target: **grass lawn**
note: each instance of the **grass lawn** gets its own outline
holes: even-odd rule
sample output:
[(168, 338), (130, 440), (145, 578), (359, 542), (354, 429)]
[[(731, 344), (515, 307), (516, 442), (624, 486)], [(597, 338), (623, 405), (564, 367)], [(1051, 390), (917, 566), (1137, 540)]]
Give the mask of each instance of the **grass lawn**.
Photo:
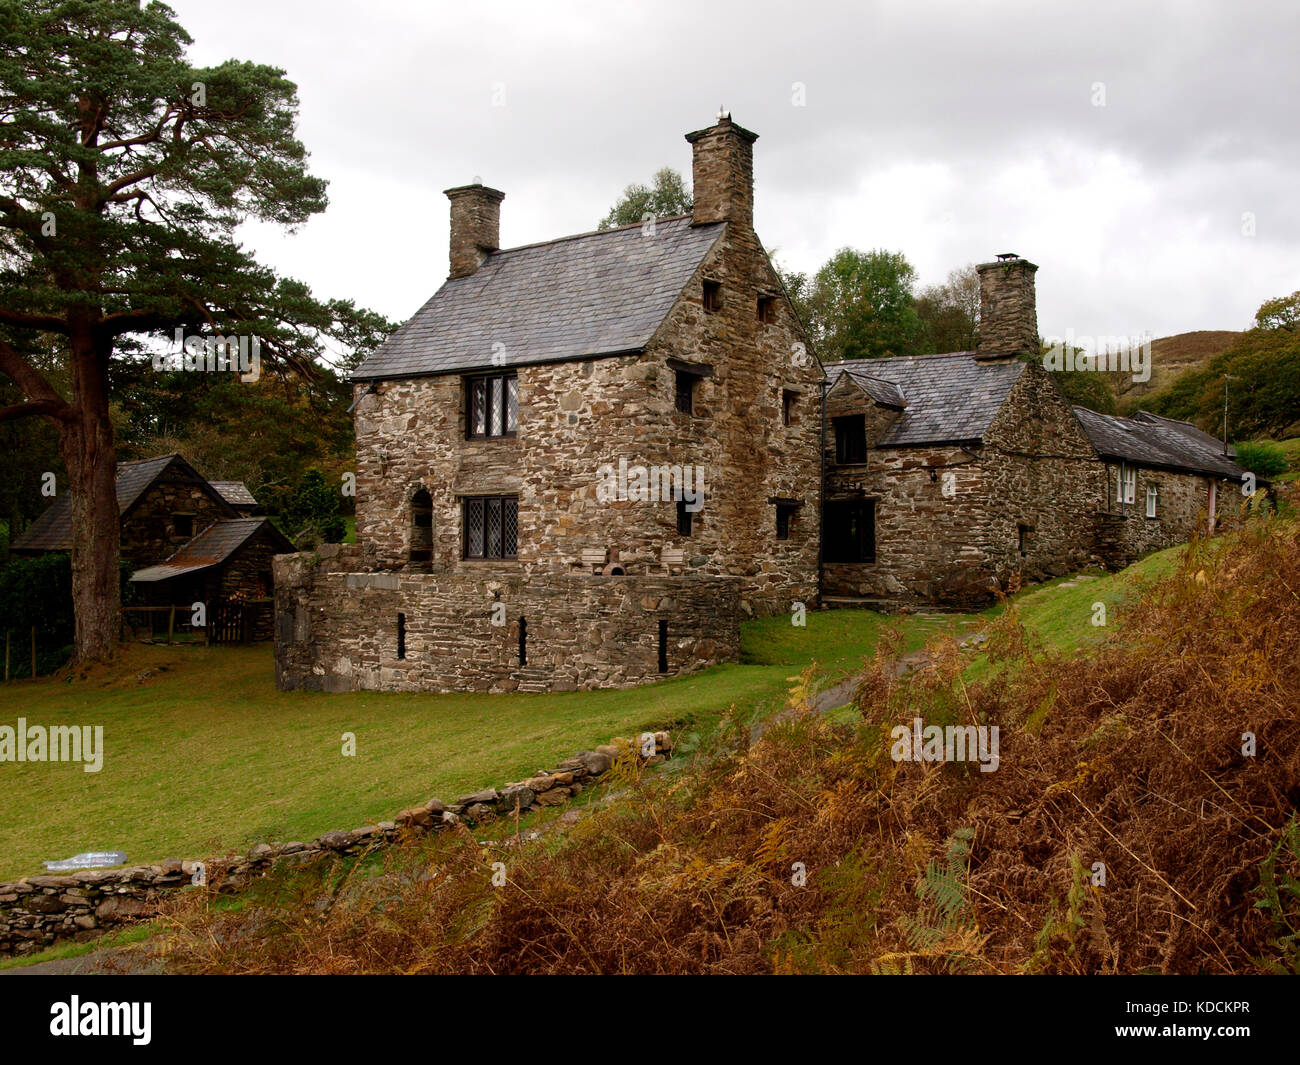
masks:
[[(449, 801), (472, 790), (528, 775), (584, 748), (650, 728), (705, 732), (734, 705), (748, 714), (782, 705), (792, 676), (813, 660), (826, 683), (851, 675), (888, 626), (902, 625), (905, 651), (914, 650), (939, 631), (971, 632), (978, 615), (886, 617), (866, 610), (809, 611), (805, 628), (779, 616), (742, 625), (742, 662), (633, 689), (577, 693), (506, 695), (276, 692), (270, 647), (242, 648), (135, 646), (108, 672), (70, 684), (52, 677), (0, 685), (0, 724), (103, 725), (105, 753), (102, 772), (90, 774), (69, 763), (0, 763), (0, 879), (42, 872), (41, 860), (65, 858), (82, 851), (122, 849), (133, 863), (241, 852), (258, 841), (308, 839), (328, 830), (354, 828), (435, 796)], [(1076, 577), (1033, 588), (1018, 600), (1026, 623), (1052, 643), (1068, 648), (1096, 641), (1108, 630), (1091, 625), (1093, 602), (1107, 602), (1111, 626), (1139, 580), (1174, 565), (1175, 549), (1148, 559), (1123, 574), (1082, 581)], [(356, 757), (341, 755), (344, 732), (356, 734)]]
[[(69, 684), (56, 679), (14, 682), (0, 689), (0, 723), (14, 725), (20, 715), (31, 725), (103, 725), (104, 767), (96, 774), (69, 763), (0, 763), (0, 878), (43, 871), (39, 862), (89, 850), (123, 849), (132, 862), (219, 854), (264, 840), (309, 839), (322, 831), (391, 818), (400, 808), (437, 796), (449, 801), (472, 790), (521, 777), (616, 735), (665, 726), (705, 728), (734, 703), (751, 705), (783, 697), (788, 669), (731, 665), (629, 691), (509, 695), (278, 692), (274, 689), (271, 648), (136, 647), (112, 677)], [(356, 757), (342, 756), (342, 733), (356, 733)], [(166, 665), (167, 670), (138, 683), (135, 673)]]

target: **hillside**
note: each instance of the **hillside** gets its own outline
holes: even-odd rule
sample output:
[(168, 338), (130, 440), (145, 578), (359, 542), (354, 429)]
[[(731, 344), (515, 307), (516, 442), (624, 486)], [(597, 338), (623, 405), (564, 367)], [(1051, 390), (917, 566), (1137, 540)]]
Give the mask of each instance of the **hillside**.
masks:
[(1154, 339), (1151, 344), (1151, 376), (1147, 382), (1133, 382), (1131, 373), (1112, 373), (1107, 375), (1116, 396), (1120, 414), (1130, 414), (1141, 407), (1141, 397), (1165, 387), (1185, 371), (1205, 368), (1214, 357), (1227, 349), (1241, 334), (1235, 331), (1217, 330), (1201, 330)]

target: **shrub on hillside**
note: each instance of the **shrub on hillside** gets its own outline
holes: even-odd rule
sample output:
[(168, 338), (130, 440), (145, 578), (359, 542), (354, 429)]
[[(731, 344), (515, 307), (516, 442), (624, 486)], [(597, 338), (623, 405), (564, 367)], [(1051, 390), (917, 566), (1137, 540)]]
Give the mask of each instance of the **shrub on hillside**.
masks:
[(1271, 478), (1287, 472), (1290, 466), (1285, 452), (1276, 443), (1266, 440), (1241, 442), (1235, 445), (1237, 464), (1261, 478)]

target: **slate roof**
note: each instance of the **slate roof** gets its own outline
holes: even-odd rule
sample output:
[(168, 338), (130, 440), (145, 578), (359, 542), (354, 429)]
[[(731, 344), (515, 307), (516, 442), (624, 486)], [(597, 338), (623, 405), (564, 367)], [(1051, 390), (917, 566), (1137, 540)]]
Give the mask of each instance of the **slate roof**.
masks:
[(1141, 411), (1130, 418), (1101, 414), (1077, 405), (1074, 410), (1100, 457), (1155, 468), (1243, 480), (1247, 471), (1223, 454), (1223, 442), (1189, 424)]
[(690, 215), (657, 220), (654, 237), (643, 235), (640, 224), (495, 252), (470, 276), (446, 281), (426, 304), (354, 370), (353, 380), (433, 375), (493, 368), (493, 351), (504, 351), (508, 364), (513, 366), (643, 350), (724, 228), (725, 222), (692, 227)]
[[(30, 527), (11, 544), (11, 551), (49, 551), (72, 550), (72, 517), (70, 493), (65, 492), (54, 499), (54, 503), (35, 520)], [(175, 462), (181, 463), (189, 472), (194, 472), (180, 455), (172, 454), (149, 459), (118, 463), (115, 486), (120, 515), (125, 516), (152, 483)]]
[(898, 386), (890, 382), (855, 368), (851, 367), (845, 371), (853, 381), (857, 382), (876, 403), (901, 410), (907, 406), (906, 400)]
[(210, 481), (208, 482), (228, 503), (236, 507), (257, 505), (256, 499), (243, 482), (233, 481)]
[(140, 583), (166, 580), (181, 575), (194, 573), (225, 562), (265, 525), (269, 527), (285, 552), (292, 551), (292, 545), (266, 518), (239, 518), (215, 522), (189, 541), (162, 563), (144, 568), (133, 573), (131, 581)]
[[(905, 405), (901, 416), (875, 446), (883, 447), (981, 441), (1026, 366), (1019, 360), (976, 360), (973, 352), (959, 352), (936, 355), (891, 357), (826, 363), (825, 367), (829, 386), (834, 386), (845, 372), (877, 401), (895, 407), (900, 397)], [(895, 397), (895, 403), (878, 397)]]

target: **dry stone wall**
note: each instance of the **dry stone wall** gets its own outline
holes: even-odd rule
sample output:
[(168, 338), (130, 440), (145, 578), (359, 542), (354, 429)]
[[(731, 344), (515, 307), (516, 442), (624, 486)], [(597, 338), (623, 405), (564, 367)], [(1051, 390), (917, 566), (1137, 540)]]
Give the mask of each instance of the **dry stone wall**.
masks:
[(330, 831), (310, 842), (259, 843), (246, 854), (200, 861), (173, 859), (150, 865), (29, 877), (0, 885), (0, 955), (22, 955), (42, 950), (62, 940), (90, 940), (117, 926), (156, 915), (169, 895), (195, 884), (222, 891), (235, 891), (277, 868), (297, 866), (336, 856), (350, 856), (458, 824), (478, 825), (570, 801), (617, 764), (653, 766), (672, 756), (672, 736), (662, 731), (632, 739), (620, 738), (560, 762), (552, 771), (540, 771), (527, 778), (473, 793), (448, 804), (436, 799), (400, 812), (392, 820), (369, 824), (350, 831)]

